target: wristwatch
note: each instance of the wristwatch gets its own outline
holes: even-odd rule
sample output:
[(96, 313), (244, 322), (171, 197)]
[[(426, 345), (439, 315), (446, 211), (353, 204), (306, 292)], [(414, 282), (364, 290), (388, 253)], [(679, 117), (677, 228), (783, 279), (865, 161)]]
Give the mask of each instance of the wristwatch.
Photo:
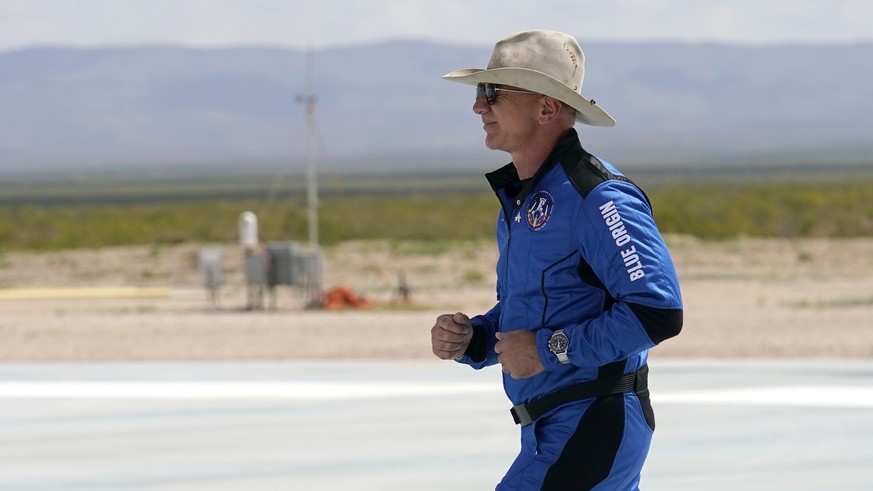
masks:
[(569, 340), (562, 330), (556, 330), (551, 336), (548, 342), (548, 348), (557, 358), (561, 364), (568, 364), (570, 361), (567, 353), (569, 346)]

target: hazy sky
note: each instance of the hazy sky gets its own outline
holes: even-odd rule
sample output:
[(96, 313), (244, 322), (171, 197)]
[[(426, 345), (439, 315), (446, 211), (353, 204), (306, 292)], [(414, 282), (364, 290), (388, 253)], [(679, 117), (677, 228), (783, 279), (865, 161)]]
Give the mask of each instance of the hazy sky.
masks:
[(526, 2), (513, 0), (55, 0), (0, 0), (0, 51), (36, 45), (76, 45), (80, 46), (158, 44), (180, 44), (194, 46), (264, 45), (302, 48), (309, 45), (319, 48), (404, 38), (417, 38), (488, 47), (505, 34), (529, 28), (546, 28), (570, 32), (584, 41), (661, 40), (707, 41), (742, 44), (805, 43), (841, 43), (873, 40), (873, 0), (530, 0)]

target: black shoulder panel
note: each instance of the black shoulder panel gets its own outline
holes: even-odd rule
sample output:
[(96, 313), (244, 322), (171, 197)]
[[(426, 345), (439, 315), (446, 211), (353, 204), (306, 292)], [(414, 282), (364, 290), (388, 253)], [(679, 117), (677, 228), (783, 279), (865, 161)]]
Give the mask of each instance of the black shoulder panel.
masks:
[(630, 183), (640, 190), (650, 207), (651, 203), (643, 190), (627, 177), (609, 171), (598, 158), (588, 153), (584, 149), (580, 149), (581, 153), (579, 160), (575, 161), (562, 161), (562, 166), (570, 181), (583, 198), (587, 198), (588, 194), (598, 185), (607, 180), (617, 180)]
[(570, 181), (583, 198), (587, 198), (588, 194), (598, 185), (607, 180), (615, 177), (614, 174), (610, 173), (596, 157), (582, 150), (579, 160), (573, 161), (563, 161), (562, 166)]

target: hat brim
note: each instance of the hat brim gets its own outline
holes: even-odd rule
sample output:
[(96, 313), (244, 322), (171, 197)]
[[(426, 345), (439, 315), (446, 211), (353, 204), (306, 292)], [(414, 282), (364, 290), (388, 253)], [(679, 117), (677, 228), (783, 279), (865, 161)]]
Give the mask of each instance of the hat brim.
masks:
[(512, 86), (549, 96), (567, 104), (576, 110), (576, 121), (585, 124), (604, 127), (613, 127), (616, 123), (615, 119), (597, 105), (593, 100), (589, 100), (556, 79), (544, 73), (526, 68), (506, 67), (490, 69), (464, 69), (451, 72), (442, 77), (447, 80), (468, 85), (476, 85), (480, 83), (491, 83)]

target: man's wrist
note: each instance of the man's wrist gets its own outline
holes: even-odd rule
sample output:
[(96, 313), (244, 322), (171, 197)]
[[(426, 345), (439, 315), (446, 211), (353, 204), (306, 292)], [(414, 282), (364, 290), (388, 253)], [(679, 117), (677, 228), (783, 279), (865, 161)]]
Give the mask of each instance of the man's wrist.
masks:
[(546, 371), (552, 371), (562, 366), (555, 355), (549, 348), (549, 341), (554, 333), (554, 331), (547, 329), (542, 329), (536, 332), (536, 348), (542, 364)]
[(471, 324), (471, 329), (474, 331), (470, 342), (464, 351), (461, 358), (465, 356), (469, 358), (472, 362), (479, 363), (485, 360), (487, 356), (488, 344), (488, 339), (486, 327), (476, 324), (475, 319)]
[(568, 364), (570, 363), (568, 351), (569, 349), (569, 340), (563, 329), (553, 331), (548, 343), (549, 350), (555, 355), (561, 364)]

